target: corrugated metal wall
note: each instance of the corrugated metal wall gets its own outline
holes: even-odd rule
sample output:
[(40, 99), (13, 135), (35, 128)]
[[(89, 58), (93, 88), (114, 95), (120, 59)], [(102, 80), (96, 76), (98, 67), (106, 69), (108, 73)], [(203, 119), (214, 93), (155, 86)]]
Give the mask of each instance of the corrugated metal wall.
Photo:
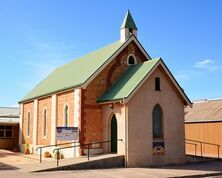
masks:
[[(222, 156), (222, 122), (208, 122), (204, 123), (186, 123), (185, 126), (185, 139), (189, 139), (199, 141), (210, 143), (219, 144), (220, 146), (219, 153), (221, 158)], [(202, 152), (203, 156), (217, 157), (218, 155), (218, 150), (217, 146), (207, 144), (203, 143), (202, 146)], [(193, 144), (196, 144), (196, 153), (197, 155), (201, 155), (201, 143), (186, 141), (186, 154), (190, 154), (194, 155), (195, 153), (195, 145)]]

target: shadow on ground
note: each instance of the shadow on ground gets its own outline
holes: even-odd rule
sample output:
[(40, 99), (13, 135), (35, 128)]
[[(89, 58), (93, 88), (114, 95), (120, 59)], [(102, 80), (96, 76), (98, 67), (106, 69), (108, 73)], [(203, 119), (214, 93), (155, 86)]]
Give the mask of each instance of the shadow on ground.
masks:
[(0, 162), (0, 170), (17, 170), (20, 168), (10, 165)]
[(215, 171), (222, 172), (222, 160), (219, 160), (217, 161), (203, 162), (189, 163), (181, 165), (164, 166), (160, 167), (162, 169), (168, 169), (185, 170), (191, 170), (208, 171)]
[(14, 155), (15, 156), (17, 154), (8, 150), (5, 150), (4, 153), (1, 149), (0, 152), (0, 159), (2, 157), (13, 156)]

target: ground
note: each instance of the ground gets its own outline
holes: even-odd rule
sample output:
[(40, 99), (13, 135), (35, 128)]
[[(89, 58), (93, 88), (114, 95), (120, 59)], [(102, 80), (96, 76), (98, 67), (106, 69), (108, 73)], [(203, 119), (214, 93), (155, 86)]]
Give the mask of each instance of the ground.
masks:
[[(20, 178), (35, 178), (39, 177), (44, 178), (66, 178), (70, 177), (77, 178), (94, 178), (92, 177), (99, 178), (150, 178), (171, 177), (184, 177), (189, 176), (193, 177), (195, 175), (198, 177), (206, 176), (212, 177), (217, 175), (222, 175), (222, 172), (215, 171), (213, 168), (213, 170), (209, 170), (209, 164), (205, 164), (204, 167), (206, 170), (204, 171), (195, 169), (196, 166), (178, 169), (178, 168), (144, 168), (126, 168), (110, 169), (88, 170), (65, 171), (50, 172), (38, 173), (21, 173), (23, 172), (17, 170), (13, 171), (2, 171), (0, 172), (0, 176), (3, 178), (15, 178), (13, 177)], [(210, 164), (210, 168), (212, 165), (213, 167), (218, 163), (213, 163), (215, 164)], [(218, 166), (222, 166), (221, 162)]]
[[(105, 169), (84, 170), (66, 171), (45, 172), (37, 173), (27, 173), (22, 169), (23, 165), (31, 164), (36, 167), (39, 163), (38, 156), (34, 155), (26, 155), (19, 153), (15, 153), (3, 150), (0, 150), (0, 174), (1, 178), (15, 178), (13, 177), (20, 178), (36, 178), (38, 177), (45, 178), (43, 177), (52, 178), (62, 177), (65, 178), (71, 177), (76, 178), (93, 178), (91, 177), (100, 178), (142, 178), (149, 177), (147, 178), (174, 177), (211, 177), (215, 176), (222, 177), (222, 161), (207, 162), (203, 163), (198, 163), (188, 164), (177, 166), (167, 166), (156, 168), (127, 168)], [(48, 161), (56, 161), (51, 159)]]

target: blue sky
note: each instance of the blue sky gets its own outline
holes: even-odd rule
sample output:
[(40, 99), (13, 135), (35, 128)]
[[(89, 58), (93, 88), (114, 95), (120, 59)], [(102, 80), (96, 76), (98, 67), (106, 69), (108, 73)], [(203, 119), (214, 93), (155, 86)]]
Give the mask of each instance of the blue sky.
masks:
[(130, 10), (138, 28), (138, 38), (152, 58), (161, 56), (191, 100), (196, 99), (222, 97), (222, 25), (221, 21), (222, 17), (222, 1), (210, 0), (167, 0), (144, 1), (116, 0), (109, 1), (99, 0), (92, 1), (88, 0), (75, 1), (71, 0), (19, 0), (0, 0), (0, 59), (1, 63), (0, 78), (1, 83), (0, 88), (0, 106), (16, 106), (19, 100), (40, 81), (55, 68), (91, 51), (110, 43), (119, 39), (119, 29), (128, 8)]

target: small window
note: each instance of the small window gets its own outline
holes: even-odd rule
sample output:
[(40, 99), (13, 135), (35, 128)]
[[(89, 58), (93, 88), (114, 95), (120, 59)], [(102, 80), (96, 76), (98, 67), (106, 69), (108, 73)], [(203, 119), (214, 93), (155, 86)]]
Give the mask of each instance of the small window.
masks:
[(13, 136), (12, 131), (14, 130), (12, 128), (14, 127), (6, 125), (1, 125), (0, 130), (0, 138), (12, 138)]
[(6, 126), (6, 129), (12, 129), (12, 126)]
[(27, 135), (29, 138), (30, 134), (30, 112), (28, 112), (27, 119)]
[(160, 79), (161, 78), (157, 77), (155, 79), (155, 89), (156, 91), (160, 91)]
[(12, 136), (12, 130), (6, 130), (5, 137), (7, 138), (11, 138)]
[(4, 130), (0, 130), (0, 138), (4, 138)]
[(47, 111), (48, 110), (44, 109), (43, 118), (43, 137), (46, 137), (47, 123)]
[(133, 65), (137, 63), (136, 60), (136, 59), (134, 55), (130, 55), (127, 60), (127, 64), (129, 65)]
[(69, 118), (68, 111), (69, 110), (68, 105), (65, 106), (64, 115), (64, 126), (67, 127), (68, 127), (69, 123), (68, 122)]

